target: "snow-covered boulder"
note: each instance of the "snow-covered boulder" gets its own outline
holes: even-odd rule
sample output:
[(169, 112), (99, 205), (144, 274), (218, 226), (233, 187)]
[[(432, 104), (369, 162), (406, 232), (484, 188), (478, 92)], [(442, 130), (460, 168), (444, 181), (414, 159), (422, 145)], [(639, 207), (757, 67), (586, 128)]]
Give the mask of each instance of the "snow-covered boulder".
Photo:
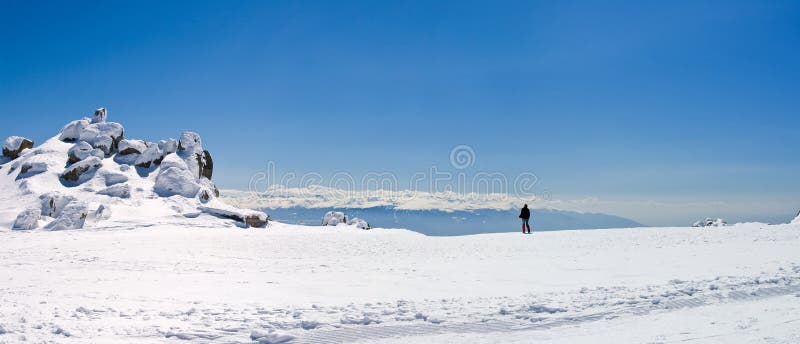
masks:
[(726, 226), (727, 224), (723, 219), (719, 218), (715, 219), (707, 218), (705, 220), (701, 220), (696, 222), (691, 226), (696, 227), (719, 227)]
[(148, 168), (154, 164), (158, 164), (162, 161), (163, 157), (163, 153), (156, 144), (149, 144), (142, 154), (141, 153), (135, 162), (135, 165), (144, 168)]
[(176, 195), (192, 198), (196, 196), (201, 186), (196, 181), (189, 171), (175, 167), (170, 167), (160, 171), (155, 180), (154, 190), (160, 197), (168, 197)]
[(61, 211), (57, 218), (52, 222), (45, 226), (46, 229), (51, 230), (56, 230), (79, 229), (83, 228), (85, 220), (88, 215), (88, 206), (86, 202), (80, 201), (72, 201), (65, 206)]
[(111, 186), (113, 185), (127, 182), (129, 179), (128, 177), (122, 174), (116, 173), (106, 173), (102, 176), (104, 177), (105, 185), (107, 186)]
[(269, 216), (265, 213), (260, 211), (245, 209), (239, 209), (223, 203), (218, 200), (213, 200), (209, 205), (198, 207), (200, 211), (216, 216), (231, 219), (240, 222), (249, 227), (261, 228), (266, 227), (269, 221)]
[(102, 162), (101, 159), (95, 156), (91, 156), (68, 167), (60, 176), (60, 178), (66, 181), (71, 182), (81, 183), (88, 179), (86, 176), (88, 176), (102, 166)]
[(105, 108), (100, 108), (96, 110), (95, 110), (91, 123), (105, 123), (106, 121), (107, 113)]
[(354, 218), (348, 222), (348, 225), (352, 225), (358, 228), (366, 230), (372, 229), (368, 222), (362, 219), (358, 218)]
[(164, 155), (166, 155), (177, 152), (178, 148), (178, 141), (174, 139), (170, 138), (171, 139), (164, 140), (160, 140), (158, 144), (159, 149), (163, 152)]
[(29, 230), (37, 228), (38, 224), (41, 214), (41, 209), (33, 207), (30, 207), (21, 212), (17, 217), (12, 227), (13, 230)]
[(209, 152), (203, 149), (201, 139), (198, 133), (191, 132), (183, 132), (180, 138), (177, 155), (182, 158), (187, 165), (190, 172), (198, 178), (204, 177), (210, 180), (213, 174), (213, 161)]
[(97, 193), (102, 195), (106, 195), (111, 197), (124, 198), (130, 198), (131, 194), (130, 186), (127, 184), (115, 184), (99, 191)]
[(341, 223), (347, 224), (347, 219), (346, 215), (342, 212), (328, 211), (324, 216), (322, 222), (322, 226), (335, 226)]
[(18, 158), (20, 154), (23, 150), (33, 148), (34, 144), (32, 140), (22, 137), (18, 136), (11, 136), (6, 138), (3, 145), (2, 151), (2, 155), (12, 160)]
[(60, 140), (67, 142), (72, 142), (77, 141), (80, 137), (85, 127), (91, 124), (90, 120), (87, 118), (83, 118), (83, 119), (72, 121), (62, 128), (60, 135)]
[(37, 161), (33, 158), (28, 161), (24, 162), (20, 167), (20, 171), (19, 176), (21, 177), (25, 177), (40, 173), (46, 172), (48, 168), (47, 162), (42, 161)]
[(63, 194), (59, 192), (49, 192), (39, 196), (41, 213), (42, 216), (57, 217), (65, 206), (71, 202), (75, 200), (75, 197)]
[(166, 155), (161, 162), (161, 169), (163, 170), (171, 167), (175, 167), (184, 170), (188, 171), (188, 167), (184, 161), (174, 153)]
[(146, 150), (147, 146), (145, 142), (141, 140), (136, 140), (124, 139), (119, 142), (118, 149), (118, 154), (122, 155), (137, 154), (141, 154)]
[(68, 150), (68, 162), (71, 164), (81, 161), (91, 156), (94, 156), (102, 159), (105, 157), (105, 153), (101, 149), (97, 149), (93, 147), (89, 143), (84, 141), (79, 141)]
[(80, 133), (79, 140), (85, 141), (92, 145), (92, 147), (100, 149), (107, 155), (117, 150), (119, 142), (124, 138), (124, 129), (121, 124), (113, 122), (106, 122), (102, 123), (93, 123), (86, 126)]
[(182, 133), (179, 141), (178, 150), (181, 151), (188, 151), (193, 152), (202, 151), (202, 143), (200, 135), (194, 132), (187, 131)]

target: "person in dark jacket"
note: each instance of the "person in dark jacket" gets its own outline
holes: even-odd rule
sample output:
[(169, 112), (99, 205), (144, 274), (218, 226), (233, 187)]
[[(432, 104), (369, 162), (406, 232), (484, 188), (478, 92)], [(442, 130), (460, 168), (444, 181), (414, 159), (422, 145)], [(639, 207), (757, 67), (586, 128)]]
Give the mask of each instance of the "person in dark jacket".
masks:
[(523, 208), (522, 207), (521, 212), (519, 216), (522, 220), (522, 231), (525, 235), (525, 233), (530, 234), (531, 229), (530, 228), (529, 222), (530, 216), (530, 211), (527, 204), (525, 204)]

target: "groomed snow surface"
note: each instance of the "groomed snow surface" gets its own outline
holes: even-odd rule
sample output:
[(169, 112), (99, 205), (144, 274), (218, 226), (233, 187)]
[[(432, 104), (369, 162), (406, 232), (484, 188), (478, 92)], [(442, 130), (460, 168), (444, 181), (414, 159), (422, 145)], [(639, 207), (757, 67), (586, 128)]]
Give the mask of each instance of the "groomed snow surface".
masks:
[(679, 342), (702, 343), (798, 343), (800, 331), (800, 224), (774, 225), (746, 224), (709, 228), (664, 228), (493, 234), (455, 237), (427, 237), (410, 231), (381, 229), (366, 231), (349, 226), (309, 227), (271, 223), (266, 229), (240, 228), (230, 221), (205, 215), (162, 217), (159, 224), (132, 222), (128, 209), (117, 207), (104, 226), (64, 231), (0, 229), (0, 342), (117, 343), (354, 343), (658, 343)]

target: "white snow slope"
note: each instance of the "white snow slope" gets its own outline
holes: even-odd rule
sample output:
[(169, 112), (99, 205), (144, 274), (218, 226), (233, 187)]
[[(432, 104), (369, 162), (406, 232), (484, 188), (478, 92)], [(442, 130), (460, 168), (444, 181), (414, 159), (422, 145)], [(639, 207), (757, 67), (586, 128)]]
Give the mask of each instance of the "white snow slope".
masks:
[(178, 218), (145, 227), (135, 223), (116, 222), (110, 227), (57, 232), (0, 230), (0, 342), (47, 341), (69, 343), (244, 342), (339, 343), (362, 342), (412, 343), (583, 342), (743, 342), (798, 342), (800, 334), (800, 225), (742, 224), (715, 229), (671, 228), (544, 232), (528, 236), (516, 233), (450, 237), (428, 237), (405, 230), (359, 230), (349, 227), (306, 227), (274, 223), (265, 229), (242, 229), (225, 220), (210, 218), (204, 220)]

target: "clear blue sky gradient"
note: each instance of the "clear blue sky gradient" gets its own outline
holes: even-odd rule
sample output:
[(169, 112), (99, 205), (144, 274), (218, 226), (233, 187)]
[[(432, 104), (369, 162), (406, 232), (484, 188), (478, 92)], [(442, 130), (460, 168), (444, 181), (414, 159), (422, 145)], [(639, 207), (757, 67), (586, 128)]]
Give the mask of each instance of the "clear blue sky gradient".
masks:
[(177, 136), (182, 129), (199, 131), (215, 160), (215, 179), (222, 188), (245, 188), (251, 174), (263, 170), (267, 161), (276, 161), (280, 170), (321, 173), (387, 171), (406, 177), (431, 165), (448, 166), (450, 148), (460, 143), (472, 146), (478, 155), (473, 171), (534, 172), (555, 198), (598, 197), (602, 199), (653, 200), (782, 200), (781, 213), (800, 207), (800, 139), (800, 1), (545, 1), (417, 1), (319, 1), (181, 1), (39, 2), (1, 0), (0, 13), (0, 136), (23, 135), (41, 142), (67, 123), (103, 105), (109, 109), (109, 119), (123, 123), (128, 137), (152, 140)]

